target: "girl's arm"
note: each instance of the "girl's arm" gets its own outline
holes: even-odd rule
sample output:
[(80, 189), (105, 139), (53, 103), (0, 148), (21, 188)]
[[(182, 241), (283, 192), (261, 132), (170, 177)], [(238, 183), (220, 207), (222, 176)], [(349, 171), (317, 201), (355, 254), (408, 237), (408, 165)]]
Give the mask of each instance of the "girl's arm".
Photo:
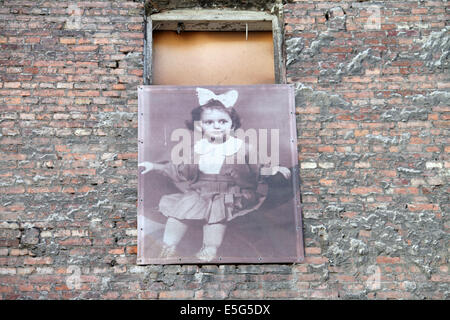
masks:
[(139, 163), (138, 166), (144, 166), (145, 168), (145, 170), (140, 173), (143, 174), (144, 174), (150, 171), (155, 170), (162, 170), (164, 169), (164, 165), (156, 163), (149, 162), (145, 161), (146, 162)]
[(161, 172), (167, 176), (171, 179), (176, 182), (188, 181), (192, 181), (196, 179), (197, 175), (197, 170), (191, 165), (185, 165), (183, 164), (175, 165), (169, 162), (164, 164), (144, 161), (146, 162), (139, 163), (138, 166), (142, 166), (146, 169), (140, 173), (144, 174), (154, 170)]
[(279, 166), (275, 166), (271, 168), (272, 170), (272, 175), (274, 175), (278, 173), (281, 173), (283, 175), (285, 179), (289, 179), (291, 175), (291, 171), (286, 167)]
[[(291, 176), (291, 172), (288, 167), (278, 166), (270, 166), (270, 164), (266, 165), (258, 164), (253, 165), (249, 164), (249, 167), (253, 170), (251, 171), (257, 172), (258, 176), (263, 176), (261, 177), (268, 176), (273, 176), (277, 174), (277, 173), (281, 173), (282, 175), (285, 179), (289, 179)], [(246, 160), (248, 164), (250, 158), (251, 158), (252, 153), (257, 156), (257, 149), (252, 145), (247, 143), (246, 148)]]

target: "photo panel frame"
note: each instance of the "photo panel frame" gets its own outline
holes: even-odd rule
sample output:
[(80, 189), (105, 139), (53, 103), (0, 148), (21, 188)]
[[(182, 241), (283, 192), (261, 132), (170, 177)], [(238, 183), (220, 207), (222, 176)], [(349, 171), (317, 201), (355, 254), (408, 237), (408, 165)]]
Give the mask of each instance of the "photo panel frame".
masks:
[(210, 86), (139, 86), (138, 91), (138, 250), (137, 264), (295, 263), (304, 261), (304, 251), (295, 112), (294, 85), (278, 84), (262, 85)]

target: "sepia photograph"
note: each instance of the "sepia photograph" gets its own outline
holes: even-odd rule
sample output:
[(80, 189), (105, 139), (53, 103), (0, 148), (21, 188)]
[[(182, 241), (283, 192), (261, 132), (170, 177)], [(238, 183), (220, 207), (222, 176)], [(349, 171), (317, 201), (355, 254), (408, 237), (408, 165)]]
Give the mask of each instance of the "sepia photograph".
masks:
[(304, 258), (301, 216), (293, 85), (240, 85), (236, 86), (142, 86), (138, 88), (139, 108), (139, 126), (138, 181), (139, 186), (138, 233), (138, 264), (219, 263), (252, 263), (301, 262)]

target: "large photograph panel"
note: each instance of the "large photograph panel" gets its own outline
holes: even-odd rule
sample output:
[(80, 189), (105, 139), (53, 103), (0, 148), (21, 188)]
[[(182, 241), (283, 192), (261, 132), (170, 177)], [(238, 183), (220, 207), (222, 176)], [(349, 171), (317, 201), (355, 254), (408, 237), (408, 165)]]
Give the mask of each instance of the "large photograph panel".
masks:
[(304, 258), (299, 188), (293, 85), (258, 85), (254, 86), (143, 86), (138, 89), (139, 104), (138, 239), (138, 264), (223, 263), (246, 263), (301, 262)]

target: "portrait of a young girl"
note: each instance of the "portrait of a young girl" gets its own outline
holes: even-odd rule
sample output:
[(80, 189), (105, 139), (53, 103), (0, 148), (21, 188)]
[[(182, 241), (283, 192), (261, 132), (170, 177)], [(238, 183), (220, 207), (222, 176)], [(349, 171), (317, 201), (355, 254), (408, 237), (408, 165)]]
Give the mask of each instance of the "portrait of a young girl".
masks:
[(182, 244), (189, 241), (189, 235), (195, 233), (201, 244), (194, 251), (190, 250), (193, 259), (202, 262), (221, 261), (226, 255), (221, 250), (230, 224), (253, 214), (253, 219), (258, 219), (258, 211), (263, 205), (268, 196), (269, 186), (272, 179), (289, 183), (292, 173), (290, 168), (280, 165), (272, 166), (267, 175), (267, 167), (271, 164), (264, 164), (250, 159), (258, 159), (258, 148), (235, 133), (240, 128), (242, 120), (240, 116), (239, 90), (229, 90), (220, 94), (205, 88), (195, 88), (196, 104), (190, 111), (190, 117), (184, 121), (184, 126), (199, 138), (192, 143), (192, 157), (180, 163), (171, 159), (159, 161), (150, 161), (144, 158), (139, 164), (141, 168), (140, 175), (142, 179), (152, 173), (163, 177), (175, 185), (184, 183), (184, 187), (162, 195), (159, 199), (156, 210), (164, 217), (165, 221), (158, 247), (157, 259), (174, 259), (187, 256)]

